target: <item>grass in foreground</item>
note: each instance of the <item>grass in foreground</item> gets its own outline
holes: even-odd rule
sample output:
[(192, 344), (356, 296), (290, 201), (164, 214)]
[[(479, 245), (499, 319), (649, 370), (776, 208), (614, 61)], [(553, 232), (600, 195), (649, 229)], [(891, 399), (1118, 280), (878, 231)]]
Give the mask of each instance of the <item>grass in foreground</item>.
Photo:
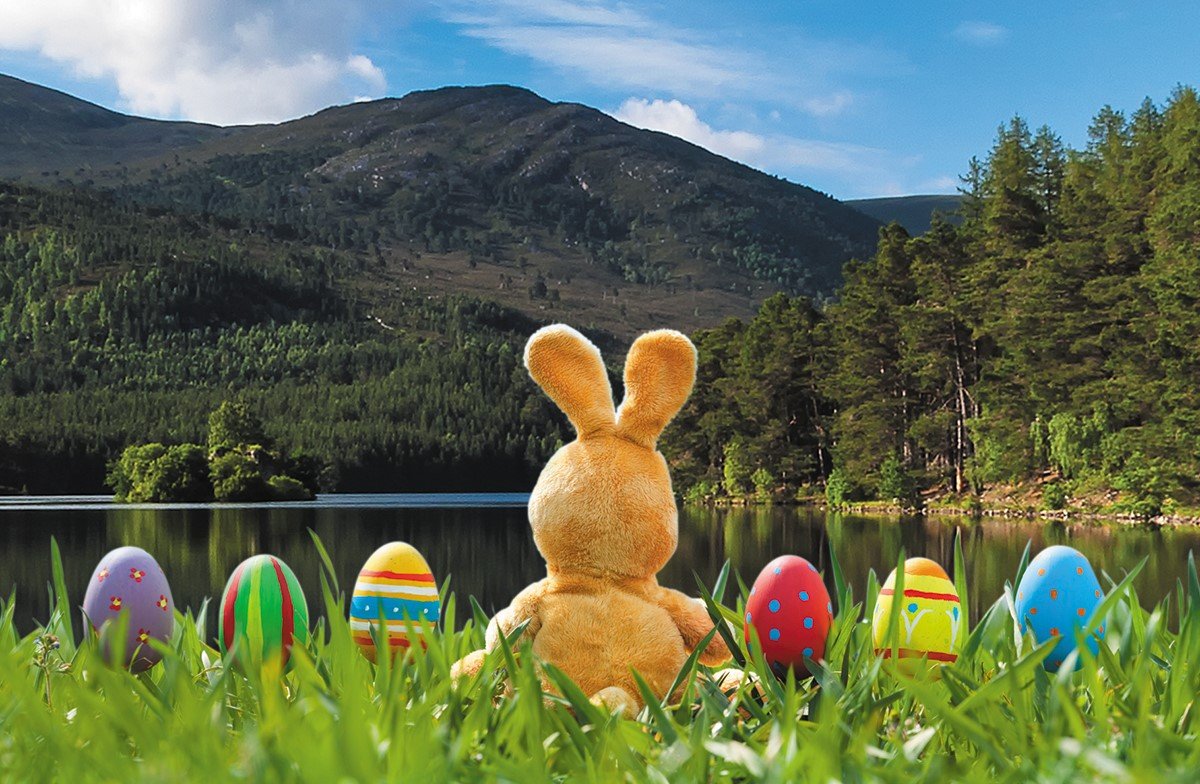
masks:
[[(653, 702), (637, 717), (612, 716), (592, 706), (561, 673), (549, 672), (564, 696), (543, 700), (529, 652), (498, 650), (476, 680), (454, 684), (448, 670), (458, 657), (483, 645), (484, 616), (476, 604), (463, 628), (446, 630), (396, 664), (370, 665), (351, 641), (342, 594), (327, 560), (318, 601), (325, 611), (307, 648), (295, 651), (289, 671), (239, 672), (202, 640), (206, 608), (181, 616), (163, 663), (139, 677), (103, 665), (89, 634), (79, 648), (73, 642), (72, 605), (65, 594), (57, 549), (52, 550), (54, 612), (44, 627), (22, 638), (16, 632), (12, 599), (0, 606), (0, 779), (7, 781), (416, 781), (425, 784), (449, 781), (1033, 781), (1196, 782), (1200, 776), (1200, 580), (1191, 561), (1187, 583), (1149, 612), (1140, 607), (1132, 584), (1137, 568), (1112, 586), (1097, 614), (1109, 618), (1108, 645), (1096, 659), (1085, 655), (1080, 672), (1045, 673), (1040, 663), (1050, 650), (1015, 636), (1009, 594), (984, 611), (957, 661), (937, 681), (895, 678), (873, 653), (868, 619), (880, 584), (871, 574), (863, 601), (857, 601), (833, 560), (837, 613), (824, 665), (811, 680), (780, 682), (764, 676), (761, 692), (747, 685), (728, 696), (686, 666), (679, 699)], [(735, 609), (709, 602), (734, 628), (728, 635), (746, 669), (763, 676), (767, 668), (740, 644), (745, 585), (740, 584)], [(961, 549), (954, 579), (966, 598)], [(726, 591), (726, 572), (713, 588), (718, 601)], [(445, 618), (454, 618), (454, 596), (447, 595)], [(512, 678), (516, 693), (505, 697), (505, 678)]]

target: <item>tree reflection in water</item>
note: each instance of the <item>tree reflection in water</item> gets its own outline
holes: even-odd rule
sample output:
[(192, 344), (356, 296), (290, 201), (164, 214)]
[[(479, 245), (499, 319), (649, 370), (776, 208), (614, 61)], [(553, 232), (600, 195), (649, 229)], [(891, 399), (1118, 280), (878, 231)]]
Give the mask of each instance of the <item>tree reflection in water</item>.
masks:
[[(340, 505), (333, 507), (190, 508), (186, 509), (108, 508), (0, 509), (0, 592), (17, 592), (17, 623), (24, 632), (48, 616), (49, 540), (55, 536), (62, 551), (68, 588), (73, 601), (81, 602), (86, 582), (101, 555), (121, 545), (136, 545), (151, 552), (167, 572), (178, 606), (197, 608), (206, 597), (218, 597), (230, 570), (250, 554), (266, 551), (284, 559), (295, 571), (315, 610), (321, 561), (307, 531), (313, 528), (328, 548), (344, 592), (349, 593), (361, 564), (380, 544), (397, 539), (410, 542), (424, 554), (440, 583), (449, 577), (458, 595), (473, 594), (489, 612), (506, 606), (516, 592), (545, 573), (543, 563), (534, 546), (523, 507), (356, 508)], [(1099, 573), (1118, 579), (1147, 555), (1150, 561), (1136, 581), (1140, 597), (1149, 602), (1166, 596), (1185, 573), (1188, 549), (1200, 549), (1200, 530), (1139, 528), (1002, 520), (973, 521), (942, 517), (918, 518), (838, 515), (789, 507), (681, 508), (679, 551), (659, 576), (662, 583), (696, 594), (693, 571), (710, 584), (728, 558), (748, 585), (766, 562), (784, 553), (803, 555), (828, 574), (828, 546), (831, 542), (857, 597), (862, 597), (869, 569), (882, 580), (895, 564), (900, 550), (932, 558), (951, 570), (955, 531), (962, 528), (972, 608), (986, 608), (1001, 594), (1004, 581), (1012, 579), (1027, 541), (1032, 539), (1034, 552), (1051, 544), (1069, 544), (1087, 555)], [(216, 631), (209, 613), (210, 635)]]

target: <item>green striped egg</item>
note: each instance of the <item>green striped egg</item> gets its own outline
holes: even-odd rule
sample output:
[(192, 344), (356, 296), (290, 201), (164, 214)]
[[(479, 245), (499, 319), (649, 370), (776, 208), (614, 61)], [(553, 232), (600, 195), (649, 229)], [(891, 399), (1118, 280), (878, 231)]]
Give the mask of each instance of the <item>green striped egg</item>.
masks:
[(236, 567), (225, 586), (220, 605), (219, 644), (223, 653), (233, 647), (240, 663), (246, 667), (259, 667), (271, 657), (280, 656), (282, 664), (286, 665), (293, 644), (304, 644), (308, 638), (308, 610), (303, 590), (291, 569), (281, 560), (273, 556), (260, 554), (250, 557)]

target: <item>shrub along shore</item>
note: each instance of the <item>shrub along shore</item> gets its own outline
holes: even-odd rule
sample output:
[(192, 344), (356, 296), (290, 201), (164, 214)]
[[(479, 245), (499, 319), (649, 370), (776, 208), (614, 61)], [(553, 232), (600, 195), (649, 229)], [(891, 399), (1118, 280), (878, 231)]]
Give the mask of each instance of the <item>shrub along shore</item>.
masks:
[(917, 502), (906, 502), (898, 499), (851, 501), (832, 503), (822, 495), (802, 495), (794, 497), (765, 497), (758, 495), (732, 497), (725, 495), (696, 498), (693, 494), (685, 503), (707, 506), (747, 506), (780, 505), (809, 507), (850, 514), (911, 516), (941, 516), (957, 518), (1021, 518), (1047, 520), (1080, 520), (1102, 524), (1165, 526), (1200, 526), (1200, 507), (1180, 507), (1169, 513), (1148, 516), (1097, 505), (1068, 505), (1053, 509), (1034, 503), (1022, 503), (1018, 500), (1006, 499), (986, 501), (976, 496), (937, 496), (921, 499)]
[(114, 500), (119, 503), (132, 502), (279, 501), (312, 499), (320, 486), (321, 465), (311, 458), (287, 456), (274, 451), (259, 419), (244, 402), (224, 402), (209, 416), (207, 449), (197, 444), (186, 443), (167, 446), (156, 442), (125, 447), (118, 459), (110, 464), (107, 481), (114, 490)]

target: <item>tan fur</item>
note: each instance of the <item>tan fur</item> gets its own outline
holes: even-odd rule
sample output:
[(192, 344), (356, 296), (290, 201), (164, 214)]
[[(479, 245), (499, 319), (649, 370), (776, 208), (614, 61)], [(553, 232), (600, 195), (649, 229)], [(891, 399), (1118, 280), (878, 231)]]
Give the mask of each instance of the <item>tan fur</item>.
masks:
[[(698, 601), (659, 585), (655, 576), (675, 551), (678, 537), (677, 511), (666, 459), (655, 449), (659, 435), (687, 399), (695, 379), (696, 353), (686, 335), (665, 329), (640, 336), (631, 348), (625, 366), (626, 397), (619, 410), (614, 412), (611, 388), (598, 350), (580, 333), (562, 324), (539, 329), (529, 340), (524, 358), (531, 376), (569, 417), (578, 438), (558, 451), (545, 466), (530, 498), (528, 512), (535, 542), (547, 563), (547, 577), (523, 590), (488, 626), (487, 650), (497, 648), (500, 634), (510, 635), (520, 624), (529, 621), (517, 646), (528, 640), (537, 658), (553, 664), (575, 680), (596, 703), (614, 709), (633, 709), (643, 704), (631, 671), (636, 670), (658, 696), (665, 695), (690, 653), (713, 628), (707, 612)], [(701, 654), (701, 662), (713, 667), (729, 660), (731, 654), (718, 635)], [(476, 671), (483, 659), (476, 652), (455, 666), (456, 677)]]

